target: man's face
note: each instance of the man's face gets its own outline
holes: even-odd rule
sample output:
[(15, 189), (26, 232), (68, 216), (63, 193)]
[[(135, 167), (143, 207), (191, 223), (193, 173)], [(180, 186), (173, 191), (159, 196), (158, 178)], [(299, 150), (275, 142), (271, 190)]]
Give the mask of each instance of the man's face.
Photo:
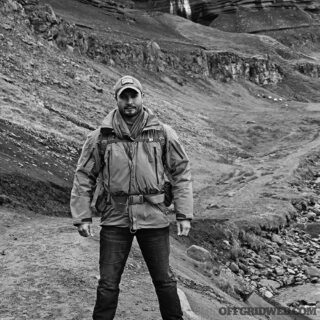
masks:
[(117, 99), (117, 103), (120, 113), (125, 117), (133, 117), (140, 113), (142, 109), (142, 103), (143, 101), (141, 92), (130, 88), (126, 89), (119, 95)]

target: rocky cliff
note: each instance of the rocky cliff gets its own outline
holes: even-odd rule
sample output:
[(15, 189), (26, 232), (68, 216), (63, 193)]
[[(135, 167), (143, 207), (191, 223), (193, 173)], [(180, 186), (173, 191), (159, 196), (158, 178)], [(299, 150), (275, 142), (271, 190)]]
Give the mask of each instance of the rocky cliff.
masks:
[[(136, 37), (132, 38), (122, 35), (121, 41), (115, 38), (107, 41), (101, 34), (91, 31), (83, 25), (70, 22), (55, 15), (51, 8), (41, 2), (21, 0), (32, 28), (51, 43), (64, 50), (88, 56), (107, 65), (114, 66), (128, 67), (133, 65), (147, 70), (169, 75), (173, 80), (180, 84), (184, 82), (182, 75), (193, 78), (202, 79), (210, 78), (226, 82), (232, 80), (248, 80), (260, 85), (273, 85), (284, 82), (294, 74), (298, 79), (300, 73), (311, 78), (308, 82), (313, 82), (312, 78), (318, 78), (318, 63), (313, 59), (298, 52), (294, 53), (285, 46), (264, 37), (243, 35), (237, 38), (230, 34), (222, 33), (217, 30), (211, 34), (209, 29), (204, 28), (197, 30), (188, 21), (177, 20), (181, 27), (179, 33), (182, 38), (175, 40), (170, 44), (170, 37), (177, 32), (174, 20), (167, 15), (149, 19), (151, 29), (160, 22), (168, 25), (165, 31), (166, 38), (153, 35), (152, 39), (146, 41), (146, 36), (139, 30)], [(118, 20), (127, 22), (133, 27), (137, 28), (145, 22), (141, 17), (135, 15), (135, 10), (125, 9), (124, 4), (113, 4), (105, 1), (99, 5), (109, 14), (113, 14)], [(292, 89), (290, 93), (286, 84), (287, 94), (292, 95), (299, 99), (312, 99), (317, 93), (313, 84), (307, 86), (303, 85), (304, 80), (300, 79), (303, 90), (298, 93), (293, 83), (289, 84)], [(248, 48), (252, 45), (256, 47), (255, 52)], [(240, 41), (243, 49), (239, 50)], [(48, 2), (54, 5), (55, 1)], [(210, 36), (204, 38), (205, 34)]]
[(134, 1), (136, 6), (141, 7), (142, 3), (146, 9), (153, 10), (158, 10), (174, 14), (177, 14), (190, 19), (194, 21), (206, 24), (210, 24), (214, 19), (221, 15), (228, 14), (234, 14), (239, 11), (256, 12), (263, 10), (268, 11), (275, 9), (279, 11), (287, 9), (300, 10), (306, 11), (310, 14), (318, 14), (320, 11), (320, 5), (318, 1), (314, 0), (172, 0), (156, 1), (148, 0), (142, 1)]

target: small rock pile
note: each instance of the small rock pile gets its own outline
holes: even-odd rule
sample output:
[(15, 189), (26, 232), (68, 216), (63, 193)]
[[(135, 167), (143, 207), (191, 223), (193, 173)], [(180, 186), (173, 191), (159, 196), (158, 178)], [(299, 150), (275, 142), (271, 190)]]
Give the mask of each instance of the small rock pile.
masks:
[[(229, 255), (229, 259), (222, 261), (220, 268), (221, 271), (228, 267), (229, 271), (239, 279), (238, 284), (230, 278), (230, 273), (227, 277), (240, 296), (245, 295), (250, 291), (255, 291), (267, 298), (271, 298), (279, 292), (279, 289), (289, 286), (296, 286), (308, 283), (320, 283), (320, 237), (313, 238), (303, 230), (295, 226), (288, 229), (284, 229), (277, 234), (272, 232), (262, 231), (260, 235), (251, 238), (251, 241), (259, 242), (259, 245), (254, 246), (249, 243), (242, 243), (237, 255)], [(212, 271), (213, 263), (207, 261), (212, 261), (212, 255), (207, 250), (193, 245), (187, 250), (187, 254), (192, 258), (198, 261), (201, 261), (203, 273), (214, 278), (218, 277)], [(234, 249), (227, 240), (223, 240), (226, 257)], [(219, 272), (220, 277), (225, 273)], [(238, 285), (244, 282), (247, 285)], [(210, 265), (211, 270), (207, 270)], [(242, 293), (238, 290), (244, 290)]]
[[(299, 199), (295, 199), (291, 202), (299, 213), (295, 227), (305, 231), (313, 237), (317, 237), (320, 233), (320, 202), (318, 201), (318, 197), (320, 193), (320, 174), (317, 172), (313, 172), (317, 170), (319, 164), (317, 156), (311, 156), (305, 160), (305, 166), (307, 174), (304, 171), (302, 174), (303, 177), (307, 176), (307, 180), (303, 182), (303, 187), (304, 187), (312, 191), (314, 193), (307, 197)], [(312, 163), (312, 167), (308, 165), (308, 162)], [(308, 177), (309, 174), (312, 177)]]
[(289, 230), (283, 230), (280, 235), (264, 233), (264, 242), (266, 246), (265, 250), (257, 253), (249, 249), (245, 250), (246, 256), (239, 258), (238, 266), (239, 266), (239, 273), (252, 285), (252, 289), (257, 290), (262, 294), (269, 298), (276, 294), (278, 288), (289, 286), (295, 286), (307, 283), (316, 283), (320, 282), (320, 238), (313, 238), (302, 230), (298, 228), (293, 228)]
[(187, 250), (187, 255), (194, 260), (193, 264), (195, 268), (208, 277), (212, 279), (213, 283), (222, 290), (234, 297), (240, 299), (251, 292), (250, 288), (245, 281), (232, 272), (232, 265), (228, 268), (217, 263), (215, 258), (209, 251), (201, 247), (196, 245), (191, 245)]

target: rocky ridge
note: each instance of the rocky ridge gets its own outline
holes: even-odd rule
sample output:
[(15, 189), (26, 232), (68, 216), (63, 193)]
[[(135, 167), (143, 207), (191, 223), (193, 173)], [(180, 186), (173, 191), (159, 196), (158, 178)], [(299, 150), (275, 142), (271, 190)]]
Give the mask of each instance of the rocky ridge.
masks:
[(41, 5), (35, 1), (24, 6), (31, 25), (35, 31), (39, 33), (47, 40), (56, 44), (59, 48), (73, 52), (86, 55), (92, 58), (108, 65), (126, 67), (134, 65), (154, 72), (183, 73), (192, 77), (201, 78), (211, 77), (223, 81), (227, 81), (241, 79), (245, 79), (261, 85), (278, 83), (284, 77), (280, 67), (274, 62), (264, 56), (250, 57), (240, 56), (236, 53), (228, 52), (212, 52), (205, 50), (197, 49), (192, 52), (182, 52), (182, 54), (173, 54), (164, 50), (162, 51), (159, 45), (153, 41), (135, 41), (132, 43), (115, 42), (105, 43), (95, 35), (84, 31), (56, 16), (52, 9), (47, 5)]
[[(89, 32), (80, 26), (67, 22), (56, 15), (50, 6), (41, 4), (37, 1), (31, 1), (21, 0), (28, 18), (33, 29), (51, 43), (56, 45), (63, 50), (84, 55), (110, 66), (116, 66), (126, 68), (134, 66), (162, 74), (168, 74), (182, 86), (183, 81), (180, 75), (198, 79), (204, 79), (211, 78), (226, 82), (233, 80), (248, 80), (259, 85), (275, 85), (284, 80), (292, 70), (292, 61), (288, 63), (277, 55), (295, 58), (284, 46), (274, 44), (274, 52), (254, 56), (234, 51), (212, 50), (200, 47), (189, 50), (181, 41), (182, 47), (179, 51), (172, 52), (158, 42), (139, 39), (128, 41), (116, 41), (106, 42), (97, 34)], [(316, 78), (318, 77), (318, 63), (305, 61), (293, 64), (293, 68), (305, 75)], [(127, 12), (123, 12), (123, 19), (130, 21), (131, 15)]]

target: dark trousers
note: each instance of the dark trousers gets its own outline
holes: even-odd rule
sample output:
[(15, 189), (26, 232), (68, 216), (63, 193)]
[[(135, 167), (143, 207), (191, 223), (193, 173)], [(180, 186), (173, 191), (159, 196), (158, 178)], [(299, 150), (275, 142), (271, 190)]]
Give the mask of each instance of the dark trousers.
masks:
[(93, 320), (109, 320), (114, 319), (118, 302), (120, 280), (131, 248), (134, 236), (136, 236), (143, 256), (146, 263), (154, 285), (159, 302), (161, 315), (163, 320), (183, 320), (180, 302), (177, 292), (177, 287), (176, 280), (169, 266), (169, 254), (170, 250), (169, 239), (169, 227), (156, 229), (143, 229), (139, 230), (133, 235), (128, 228), (124, 228), (109, 226), (102, 226), (100, 233), (100, 278), (97, 290), (97, 298), (93, 313)]

